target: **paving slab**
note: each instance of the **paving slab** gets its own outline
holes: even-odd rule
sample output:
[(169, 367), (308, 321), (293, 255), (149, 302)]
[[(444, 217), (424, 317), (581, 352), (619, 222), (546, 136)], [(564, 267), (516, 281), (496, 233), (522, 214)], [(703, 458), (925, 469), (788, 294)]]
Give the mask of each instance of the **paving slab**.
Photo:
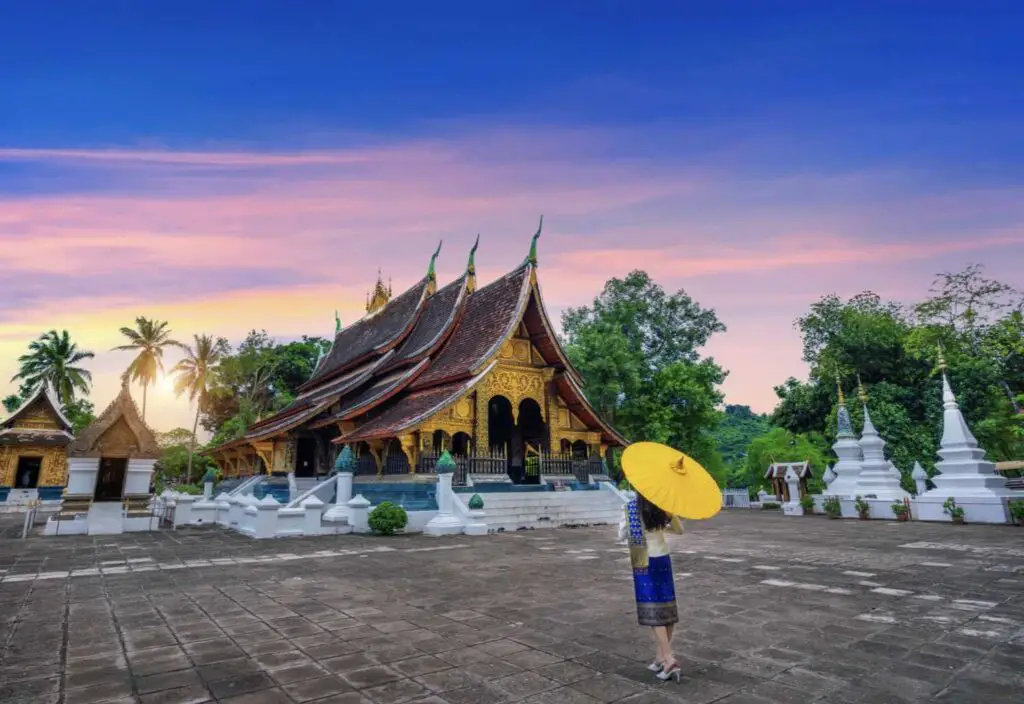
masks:
[[(657, 682), (646, 668), (653, 655), (650, 634), (636, 625), (628, 556), (613, 527), (516, 532), (480, 538), (334, 536), (257, 542), (215, 527), (118, 536), (0, 539), (0, 700), (16, 702), (195, 702), (356, 704), (415, 701), (424, 704), (713, 702), (759, 704), (794, 702), (967, 702), (1024, 701), (1024, 549), (1019, 528), (792, 518), (773, 512), (735, 510), (705, 522), (687, 524), (685, 534), (671, 539), (680, 615), (674, 648), (686, 674), (681, 684)], [(9, 534), (12, 517), (0, 516), (0, 536)]]

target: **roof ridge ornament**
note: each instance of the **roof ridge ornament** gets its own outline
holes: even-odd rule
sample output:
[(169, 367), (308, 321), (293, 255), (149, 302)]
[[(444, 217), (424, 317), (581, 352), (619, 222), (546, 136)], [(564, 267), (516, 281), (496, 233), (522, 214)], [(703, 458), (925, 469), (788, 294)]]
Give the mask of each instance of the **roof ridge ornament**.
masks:
[(336, 336), (341, 332), (342, 328), (342, 324), (337, 308), (335, 311), (335, 334)]
[(437, 292), (436, 261), (441, 251), (443, 240), (441, 240), (438, 245), (430, 260), (427, 273), (427, 278), (428, 280), (426, 292), (428, 296)]
[(468, 259), (466, 271), (467, 285), (468, 292), (471, 293), (475, 291), (477, 287), (476, 277), (475, 254), (479, 246), (480, 236), (478, 233), (474, 244), (470, 251)]
[(542, 233), (543, 223), (543, 215), (541, 215), (538, 228), (531, 241), (530, 249), (526, 259), (524, 265), (528, 264), (534, 266), (538, 266), (537, 247), (537, 242)]

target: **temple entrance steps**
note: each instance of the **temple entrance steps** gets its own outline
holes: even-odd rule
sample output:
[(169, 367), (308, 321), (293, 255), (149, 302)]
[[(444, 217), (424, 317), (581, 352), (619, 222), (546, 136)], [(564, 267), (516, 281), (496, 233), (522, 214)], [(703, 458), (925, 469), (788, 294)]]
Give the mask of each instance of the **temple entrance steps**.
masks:
[(120, 534), (124, 532), (123, 506), (120, 501), (109, 501), (107, 502), (95, 502), (89, 507), (88, 516), (88, 535), (101, 535)]
[[(614, 492), (587, 490), (583, 491), (571, 491), (489, 492), (480, 494), (484, 501), (485, 522), (490, 532), (564, 526), (611, 524), (616, 526), (623, 517), (623, 502)], [(460, 492), (459, 499), (468, 504), (469, 496)]]

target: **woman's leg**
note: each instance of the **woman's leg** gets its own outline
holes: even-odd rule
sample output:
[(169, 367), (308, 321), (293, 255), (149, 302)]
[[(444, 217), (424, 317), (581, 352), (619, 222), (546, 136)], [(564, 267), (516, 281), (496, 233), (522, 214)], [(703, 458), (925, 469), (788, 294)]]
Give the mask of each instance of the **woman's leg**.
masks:
[(659, 661), (666, 666), (674, 662), (670, 647), (667, 629), (663, 626), (655, 626), (653, 630), (658, 643)]

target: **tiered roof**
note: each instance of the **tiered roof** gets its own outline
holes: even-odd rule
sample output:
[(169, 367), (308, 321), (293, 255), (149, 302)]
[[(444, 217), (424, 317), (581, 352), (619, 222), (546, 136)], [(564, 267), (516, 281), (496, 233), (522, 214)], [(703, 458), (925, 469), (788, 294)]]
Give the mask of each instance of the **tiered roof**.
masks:
[(544, 308), (536, 278), (535, 236), (530, 255), (520, 266), (486, 286), (476, 289), (474, 248), (464, 275), (438, 290), (434, 270), (435, 253), (426, 277), (353, 325), (337, 333), (330, 351), (291, 406), (252, 427), (245, 437), (213, 449), (220, 450), (268, 438), (304, 424), (320, 427), (361, 418), (359, 427), (335, 440), (342, 443), (394, 436), (413, 427), (457, 401), (488, 373), (501, 347), (523, 322), (532, 342), (545, 361), (556, 369), (555, 384), (572, 411), (590, 427), (600, 429), (605, 444), (624, 445), (626, 440), (602, 420), (583, 395), (581, 379), (565, 358)]
[(50, 387), (44, 383), (18, 408), (0, 424), (0, 445), (67, 445), (74, 439), (71, 424), (62, 411), (61, 405)]

